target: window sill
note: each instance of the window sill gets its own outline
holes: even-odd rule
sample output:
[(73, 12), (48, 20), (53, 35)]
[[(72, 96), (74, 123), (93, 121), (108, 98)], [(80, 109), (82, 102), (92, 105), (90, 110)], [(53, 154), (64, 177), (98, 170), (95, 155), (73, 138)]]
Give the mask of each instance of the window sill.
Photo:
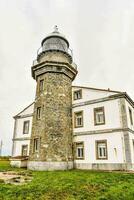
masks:
[(108, 160), (108, 158), (96, 158), (96, 160)]
[(101, 123), (95, 123), (94, 125), (96, 126), (101, 125), (105, 125), (105, 122)]
[(81, 128), (85, 126), (82, 125), (80, 126), (76, 126), (73, 128)]
[(84, 160), (84, 156), (83, 158), (75, 158), (75, 160)]
[(74, 101), (82, 99), (83, 98), (79, 98), (77, 99), (73, 99)]

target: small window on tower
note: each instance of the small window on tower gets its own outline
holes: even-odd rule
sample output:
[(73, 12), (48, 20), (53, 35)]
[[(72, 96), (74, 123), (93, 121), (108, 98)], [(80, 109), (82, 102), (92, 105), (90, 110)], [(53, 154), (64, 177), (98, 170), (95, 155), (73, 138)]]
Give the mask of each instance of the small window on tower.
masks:
[(41, 93), (44, 89), (44, 80), (40, 80), (39, 86), (39, 90)]
[(82, 90), (81, 89), (79, 90), (74, 91), (74, 95), (72, 96), (74, 96), (74, 100), (77, 100), (82, 98)]
[(34, 142), (33, 149), (34, 152), (39, 152), (40, 139), (39, 138), (35, 138), (33, 142)]
[(37, 110), (37, 119), (40, 119), (41, 117), (41, 107), (38, 107)]
[(28, 134), (29, 130), (29, 122), (31, 121), (27, 120), (29, 121), (24, 121), (23, 128), (23, 134)]
[(98, 108), (94, 108), (94, 124), (97, 125), (101, 125), (105, 124), (105, 118), (104, 107), (100, 107)]
[(80, 127), (84, 126), (83, 125), (83, 111), (78, 111), (80, 112), (75, 112), (74, 115), (74, 122), (75, 128)]

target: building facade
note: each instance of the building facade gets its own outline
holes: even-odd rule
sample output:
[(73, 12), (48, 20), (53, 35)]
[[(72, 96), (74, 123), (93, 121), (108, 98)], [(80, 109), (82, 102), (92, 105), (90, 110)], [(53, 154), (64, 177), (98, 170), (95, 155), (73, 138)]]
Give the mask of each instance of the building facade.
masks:
[[(119, 92), (107, 90), (97, 89), (84, 87), (74, 86), (72, 88), (72, 104), (73, 126), (72, 124), (73, 132), (73, 142), (72, 147), (73, 155), (73, 162), (74, 168), (83, 169), (92, 169), (115, 170), (134, 170), (134, 123), (133, 119), (134, 113), (134, 103), (126, 93)], [(32, 121), (34, 109), (34, 103), (33, 103), (25, 109), (14, 117), (15, 121), (15, 124), (13, 140), (12, 157), (15, 158), (26, 156), (29, 156), (30, 148), (30, 143), (32, 128)], [(11, 164), (15, 165), (19, 165), (20, 162), (17, 162), (14, 158)], [(38, 146), (37, 149), (38, 152)]]
[(126, 93), (115, 91), (78, 86), (72, 86), (71, 84), (77, 73), (77, 70), (72, 60), (72, 56), (68, 53), (69, 49), (69, 44), (65, 37), (58, 32), (57, 27), (54, 32), (45, 38), (42, 42), (42, 50), (32, 68), (32, 77), (37, 81), (36, 97), (34, 102), (14, 117), (15, 121), (14, 129), (13, 142), (11, 165), (17, 166), (19, 167), (27, 165), (28, 168), (34, 170), (62, 170), (74, 168), (82, 169), (123, 170), (134, 170), (134, 124), (133, 120), (134, 112), (134, 103), (132, 100)]

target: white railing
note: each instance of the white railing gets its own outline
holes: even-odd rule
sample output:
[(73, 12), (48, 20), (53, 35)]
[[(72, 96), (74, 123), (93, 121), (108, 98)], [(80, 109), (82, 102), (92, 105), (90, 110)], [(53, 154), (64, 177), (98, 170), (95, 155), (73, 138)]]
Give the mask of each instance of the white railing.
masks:
[[(49, 50), (43, 50), (43, 49), (41, 46), (37, 51), (37, 58), (39, 54), (40, 55), (43, 51), (44, 52)], [(72, 57), (73, 57), (73, 53), (72, 49), (68, 48), (68, 51), (62, 51), (66, 53), (67, 53)], [(38, 62), (36, 58), (34, 61), (33, 59), (33, 66), (38, 64)], [(77, 68), (76, 64), (74, 63), (73, 62), (73, 67), (76, 68)], [(55, 48), (50, 50), (58, 50), (58, 47), (57, 49)]]
[(37, 59), (33, 60), (33, 66), (37, 65), (38, 63)]
[(73, 68), (77, 69), (77, 65), (73, 62), (72, 64)]

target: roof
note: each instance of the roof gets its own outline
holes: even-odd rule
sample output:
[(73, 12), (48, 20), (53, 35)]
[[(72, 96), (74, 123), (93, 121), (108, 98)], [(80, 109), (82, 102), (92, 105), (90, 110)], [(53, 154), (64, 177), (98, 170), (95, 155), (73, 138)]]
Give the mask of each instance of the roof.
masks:
[(74, 87), (79, 88), (88, 89), (100, 91), (112, 92), (119, 93), (124, 93), (124, 92), (113, 90), (112, 91), (109, 87), (108, 89), (97, 88), (84, 86), (71, 86)]
[(14, 118), (18, 117), (21, 113), (28, 109), (30, 106), (34, 104), (34, 102), (33, 102), (25, 108), (17, 114), (14, 116), (12, 117)]

